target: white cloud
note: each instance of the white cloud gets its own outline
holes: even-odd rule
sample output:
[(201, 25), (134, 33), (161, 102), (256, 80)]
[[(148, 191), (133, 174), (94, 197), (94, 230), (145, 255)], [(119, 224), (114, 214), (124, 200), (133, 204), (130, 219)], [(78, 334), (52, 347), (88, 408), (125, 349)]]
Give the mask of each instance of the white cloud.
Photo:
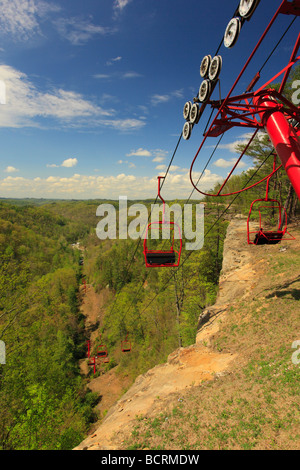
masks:
[[(133, 71), (128, 71), (130, 72), (123, 72), (121, 73), (117, 72), (109, 74), (101, 74), (103, 73), (95, 74), (94, 73), (93, 78), (102, 80), (115, 79), (115, 80), (122, 79), (122, 80), (127, 79), (141, 78), (143, 75), (137, 72)], [(112, 65), (108, 61), (106, 65)], [(141, 108), (143, 110), (141, 105), (140, 109)]]
[(161, 149), (155, 149), (157, 150), (153, 150), (153, 155), (154, 153), (155, 157), (152, 161), (155, 162), (160, 163), (164, 161), (167, 156), (169, 152)]
[(75, 158), (71, 158), (64, 160), (64, 161), (61, 166), (64, 167), (70, 168), (76, 166), (78, 162), (79, 161)]
[(168, 94), (162, 94), (164, 95), (158, 94), (156, 94), (152, 95), (151, 100), (151, 104), (154, 106), (165, 103), (169, 101), (174, 98), (183, 98), (183, 94), (182, 90), (176, 90)]
[(165, 160), (169, 152), (161, 149), (148, 150), (143, 148), (138, 148), (137, 150), (133, 150), (129, 153), (125, 155), (129, 157), (132, 156), (139, 156), (150, 157), (154, 157), (152, 161), (155, 162), (160, 163)]
[(109, 79), (110, 77), (110, 75), (108, 74), (97, 74), (93, 75), (94, 78), (99, 79)]
[(61, 168), (59, 167), (71, 168), (77, 165), (78, 161), (77, 158), (71, 158), (64, 160), (61, 165), (53, 164), (47, 164), (46, 166), (49, 168)]
[[(182, 172), (182, 171), (186, 172), (186, 169), (182, 169), (178, 166), (174, 165), (171, 165), (168, 170), (170, 173), (178, 171)], [(158, 165), (154, 168), (156, 169), (161, 170), (166, 170), (167, 168), (167, 166), (163, 164), (162, 165)]]
[(110, 66), (117, 62), (121, 61), (122, 59), (122, 57), (121, 56), (117, 56), (117, 57), (109, 59), (106, 63), (107, 66)]
[[(131, 174), (121, 173), (115, 176), (85, 175), (74, 174), (70, 177), (50, 176), (46, 178), (36, 177), (32, 179), (19, 177), (8, 176), (4, 179), (0, 179), (0, 192), (3, 197), (34, 197), (65, 198), (70, 199), (107, 198), (118, 199), (120, 195), (125, 195), (130, 199), (142, 199), (155, 197), (157, 193), (157, 177), (159, 173), (154, 176), (145, 176), (137, 177)], [(163, 188), (163, 197), (167, 200), (178, 198), (186, 199), (190, 194), (192, 189), (189, 179), (189, 172), (179, 173), (169, 173), (166, 179)], [(221, 177), (206, 170), (201, 179), (199, 188), (204, 191), (210, 189), (218, 182), (222, 181)], [(200, 173), (195, 172), (193, 176), (195, 182), (199, 178)], [(198, 193), (194, 192), (193, 199), (200, 197)]]
[[(233, 167), (237, 160), (238, 159), (234, 159), (226, 160), (222, 158), (220, 158), (214, 162), (214, 165), (218, 167), (223, 168)], [(245, 167), (246, 165), (244, 162), (240, 161), (238, 165), (240, 167)]]
[(116, 11), (121, 11), (133, 0), (115, 0), (113, 6)]
[[(240, 136), (239, 139), (236, 140), (226, 144), (221, 144), (218, 146), (220, 149), (224, 149), (228, 150), (232, 153), (241, 153), (236, 149), (238, 145), (243, 145), (243, 146), (247, 145), (249, 141), (253, 134), (254, 133), (245, 133)], [(259, 132), (256, 137), (257, 139), (262, 140), (265, 134), (263, 132)]]
[(60, 35), (64, 38), (68, 40), (71, 44), (76, 46), (85, 44), (91, 39), (98, 35), (105, 36), (113, 33), (116, 31), (115, 28), (105, 27), (99, 25), (95, 25), (86, 20), (76, 17), (70, 18), (60, 18), (54, 23)]
[(7, 166), (5, 170), (4, 171), (8, 173), (11, 173), (19, 171), (19, 170), (12, 166)]
[(99, 120), (98, 125), (109, 127), (123, 132), (128, 132), (132, 131), (137, 130), (145, 126), (147, 124), (143, 121), (138, 119), (132, 119), (128, 118), (128, 119), (119, 120), (115, 119), (107, 120)]
[(159, 104), (168, 102), (171, 98), (170, 95), (160, 95), (156, 94), (151, 97), (151, 104), (155, 106)]
[(134, 163), (127, 161), (129, 160), (122, 161), (124, 160), (120, 160), (116, 163), (121, 164), (127, 164), (129, 168), (136, 168), (136, 165)]
[(151, 157), (152, 155), (153, 154), (149, 151), (145, 149), (141, 148), (140, 148), (136, 150), (131, 152), (128, 154), (125, 155), (128, 156), (142, 156)]
[(48, 13), (60, 11), (61, 7), (54, 3), (50, 3), (42, 0), (0, 0), (0, 7), (1, 11), (0, 20), (1, 32), (12, 36), (14, 40), (23, 41), (28, 39), (35, 34), (41, 34), (39, 23), (40, 18), (44, 18)]
[(165, 160), (165, 157), (162, 157), (158, 156), (156, 157), (151, 161), (156, 162), (161, 162)]
[(112, 109), (102, 108), (91, 101), (86, 100), (82, 95), (73, 91), (69, 91), (61, 89), (55, 89), (44, 93), (38, 90), (36, 86), (28, 79), (27, 75), (7, 65), (0, 65), (0, 78), (5, 82), (6, 88), (6, 105), (1, 106), (0, 123), (0, 127), (11, 127), (15, 128), (24, 127), (41, 127), (46, 125), (45, 119), (53, 119), (59, 121), (61, 125), (68, 127), (108, 127), (122, 131), (129, 131), (139, 129), (146, 124), (143, 120), (126, 118), (122, 119), (118, 119), (114, 118), (115, 111)]
[(138, 78), (143, 76), (137, 72), (131, 71), (132, 72), (127, 72), (122, 75), (122, 78), (126, 79), (129, 78)]

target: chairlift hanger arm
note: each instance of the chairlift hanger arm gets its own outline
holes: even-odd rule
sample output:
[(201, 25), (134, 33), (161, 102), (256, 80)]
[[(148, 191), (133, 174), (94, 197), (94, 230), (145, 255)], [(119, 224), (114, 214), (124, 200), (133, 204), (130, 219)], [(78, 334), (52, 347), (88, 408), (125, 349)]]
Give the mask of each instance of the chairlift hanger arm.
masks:
[[(296, 42), (290, 58), (290, 63), (295, 63), (297, 53), (299, 49), (300, 45), (300, 34), (299, 32), (298, 38)], [(290, 68), (288, 68), (285, 72), (284, 76), (279, 89), (279, 90), (280, 95), (283, 91), (287, 80), (290, 72)]]

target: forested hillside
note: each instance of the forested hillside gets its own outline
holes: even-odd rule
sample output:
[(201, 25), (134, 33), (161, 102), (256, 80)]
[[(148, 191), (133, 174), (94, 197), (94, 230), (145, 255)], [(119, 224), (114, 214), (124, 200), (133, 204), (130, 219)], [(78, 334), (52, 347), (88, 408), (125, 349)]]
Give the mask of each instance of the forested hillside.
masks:
[(88, 232), (90, 226), (73, 222), (48, 211), (47, 207), (17, 206), (3, 203), (0, 207), (1, 258), (0, 271), (0, 338), (6, 344), (6, 364), (0, 366), (0, 444), (2, 449), (63, 449), (70, 448), (83, 436), (92, 417), (93, 397), (84, 390), (78, 368), (78, 360), (83, 353), (82, 345), (84, 341), (83, 319), (78, 315), (78, 287), (80, 279), (79, 253), (71, 248), (70, 241)]
[[(168, 354), (180, 344), (187, 345), (194, 341), (199, 310), (214, 301), (222, 256), (222, 245), (227, 223), (221, 220), (207, 238), (206, 248), (194, 254), (180, 272), (165, 286), (170, 270), (145, 270), (141, 246), (136, 251), (138, 241), (126, 240), (114, 240), (100, 241), (95, 234), (97, 202), (85, 201), (54, 202), (36, 206), (23, 204), (12, 205), (11, 201), (2, 203), (0, 209), (1, 256), (0, 277), (1, 300), (0, 311), (0, 339), (6, 344), (6, 364), (0, 365), (1, 377), (0, 436), (2, 449), (70, 449), (82, 440), (94, 418), (93, 406), (97, 397), (86, 391), (86, 378), (80, 375), (79, 360), (85, 357), (88, 334), (84, 329), (84, 320), (79, 310), (79, 289), (82, 284), (82, 274), (97, 290), (110, 289), (112, 301), (107, 305), (104, 323), (99, 330), (111, 351), (108, 368), (118, 365), (133, 377), (159, 362), (164, 361)], [(127, 334), (134, 345), (133, 354), (123, 357), (118, 354), (120, 340)], [(84, 266), (80, 262), (83, 253), (71, 245), (79, 240), (84, 247)], [(153, 295), (162, 292), (148, 308)], [(216, 215), (213, 208), (212, 218)], [(207, 223), (211, 220), (208, 213)]]

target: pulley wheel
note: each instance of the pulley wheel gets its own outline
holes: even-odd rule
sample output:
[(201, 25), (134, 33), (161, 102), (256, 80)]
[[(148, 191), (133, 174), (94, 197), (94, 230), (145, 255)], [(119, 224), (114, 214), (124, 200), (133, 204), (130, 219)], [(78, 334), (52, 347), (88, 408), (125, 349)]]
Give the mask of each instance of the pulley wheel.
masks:
[(189, 101), (185, 103), (183, 110), (183, 116), (185, 120), (188, 120), (190, 115), (190, 111), (192, 106), (192, 102), (190, 101)]
[(258, 0), (241, 0), (240, 2), (239, 9), (239, 13), (242, 18), (248, 19), (251, 17), (255, 10), (258, 4)]
[(239, 18), (232, 18), (228, 24), (224, 35), (224, 43), (225, 47), (230, 48), (234, 46), (237, 40), (240, 33), (241, 27), (241, 19)]
[(203, 80), (200, 86), (199, 91), (198, 98), (199, 96), (199, 101), (203, 103), (207, 101), (210, 95), (211, 88), (211, 84), (209, 80), (205, 79), (206, 80)]
[(189, 122), (185, 122), (184, 126), (183, 127), (182, 135), (185, 140), (188, 140), (190, 138), (192, 130), (192, 124)]
[(200, 112), (199, 105), (196, 103), (194, 103), (191, 108), (190, 115), (190, 122), (193, 124), (197, 124), (199, 121), (200, 116)]
[(213, 58), (209, 68), (208, 76), (210, 80), (215, 81), (213, 80), (217, 80), (220, 74), (222, 66), (222, 57), (219, 55)]
[(209, 69), (211, 63), (212, 57), (209, 55), (207, 55), (203, 57), (200, 67), (200, 76), (203, 78), (207, 78)]

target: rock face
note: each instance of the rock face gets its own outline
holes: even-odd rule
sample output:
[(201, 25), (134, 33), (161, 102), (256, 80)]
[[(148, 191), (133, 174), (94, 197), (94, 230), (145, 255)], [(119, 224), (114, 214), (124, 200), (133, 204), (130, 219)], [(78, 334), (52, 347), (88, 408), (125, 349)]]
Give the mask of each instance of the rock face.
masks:
[(216, 375), (224, 373), (236, 357), (231, 354), (219, 353), (210, 349), (210, 340), (219, 329), (221, 320), (227, 315), (227, 307), (237, 299), (247, 295), (253, 284), (255, 273), (251, 265), (251, 254), (245, 239), (245, 220), (236, 217), (229, 225), (224, 246), (223, 263), (219, 285), (220, 289), (215, 305), (204, 310), (199, 317), (197, 338), (195, 344), (187, 348), (180, 348), (169, 355), (167, 363), (155, 367), (137, 378), (134, 384), (110, 410), (95, 433), (88, 437), (78, 446), (73, 450), (117, 450), (122, 448), (122, 441), (118, 435), (119, 431), (129, 435), (137, 416), (145, 415), (154, 416), (167, 407), (169, 396), (175, 392), (179, 392), (200, 384), (204, 381), (213, 380)]

